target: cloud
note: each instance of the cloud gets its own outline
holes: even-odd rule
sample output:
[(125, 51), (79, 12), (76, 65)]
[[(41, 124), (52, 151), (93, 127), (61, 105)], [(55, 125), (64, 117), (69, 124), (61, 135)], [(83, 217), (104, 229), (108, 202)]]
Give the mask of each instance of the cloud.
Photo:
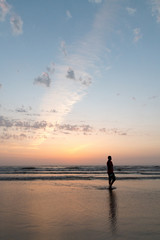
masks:
[(2, 84), (0, 84), (0, 88), (2, 88)]
[(21, 108), (17, 108), (16, 111), (17, 112), (22, 113), (26, 113), (28, 111), (22, 106)]
[(102, 0), (87, 0), (92, 3), (97, 3), (97, 4), (102, 2)]
[(2, 128), (1, 133), (3, 132), (4, 133), (0, 136), (3, 140), (5, 139), (14, 138), (15, 134), (17, 134), (17, 131), (21, 131), (26, 137), (28, 133), (29, 134), (31, 138), (37, 138), (37, 136), (36, 132), (39, 132), (40, 136), (42, 134), (38, 131), (43, 129), (43, 136), (45, 131), (46, 134), (45, 139), (47, 136), (47, 132), (50, 128), (50, 131), (51, 129), (53, 134), (58, 133), (65, 133), (69, 134), (73, 133), (78, 134), (89, 134), (93, 133), (93, 127), (88, 124), (80, 124), (82, 125), (74, 124), (56, 124), (58, 123), (53, 124), (50, 122), (44, 120), (38, 121), (30, 120), (26, 120), (10, 119), (3, 116), (0, 116), (0, 128)]
[(11, 9), (11, 5), (10, 5), (5, 1), (7, 0), (0, 0), (0, 21), (4, 21), (6, 16), (10, 11)]
[(125, 136), (128, 135), (128, 129), (108, 128), (103, 127), (99, 129), (94, 128), (94, 127), (89, 124), (75, 124), (53, 123), (45, 120), (37, 121), (29, 119), (30, 120), (21, 120), (9, 118), (2, 116), (0, 116), (0, 138), (2, 141), (13, 140), (27, 140), (34, 141), (35, 146), (36, 144), (42, 142), (52, 135), (53, 136), (58, 134), (63, 135), (63, 134), (82, 135), (95, 135), (97, 136), (98, 134), (111, 135)]
[(69, 68), (67, 72), (67, 73), (66, 77), (71, 79), (75, 79), (75, 74), (73, 70), (74, 69)]
[(126, 131), (116, 128), (112, 128), (108, 129), (104, 128), (99, 129), (99, 132), (104, 133), (102, 134), (113, 135), (126, 136), (127, 134), (127, 129)]
[(28, 113), (28, 112), (32, 111), (32, 107), (31, 106), (27, 107), (26, 107), (22, 105), (22, 106), (15, 109), (15, 112), (22, 113)]
[(68, 19), (72, 18), (72, 16), (69, 10), (67, 10), (66, 13)]
[(106, 49), (107, 53), (111, 53), (111, 49), (107, 48)]
[(65, 57), (67, 56), (66, 45), (65, 41), (61, 41), (61, 49)]
[[(70, 52), (67, 54), (65, 41), (61, 41), (61, 50), (64, 56), (59, 55), (59, 63), (56, 63), (54, 78), (55, 79), (54, 83), (51, 87), (51, 90), (46, 92), (40, 107), (47, 110), (54, 109), (58, 110), (56, 114), (49, 115), (47, 119), (54, 124), (56, 123), (61, 124), (64, 120), (67, 114), (71, 113), (73, 106), (82, 99), (87, 93), (88, 88), (92, 83), (96, 77), (98, 72), (101, 65), (102, 60), (101, 55), (106, 50), (106, 42), (108, 35), (112, 28), (112, 24), (114, 24), (114, 17), (116, 13), (115, 8), (117, 7), (115, 3), (113, 5), (113, 1), (104, 1), (104, 4), (98, 10), (92, 23), (92, 26), (89, 32), (83, 37), (79, 40), (70, 45)], [(43, 138), (38, 141), (33, 143), (35, 145), (40, 145), (44, 140)], [(52, 129), (46, 126), (48, 136), (52, 133)], [(103, 1), (92, 1), (92, 3), (100, 3)], [(43, 132), (40, 133), (43, 135)]]
[(52, 79), (51, 81), (51, 75), (53, 75), (55, 71), (55, 64), (53, 62), (46, 68), (46, 72), (43, 72), (41, 75), (34, 79), (34, 84), (35, 84), (39, 85), (37, 84), (43, 85), (47, 87), (50, 87)]
[(55, 131), (59, 131), (65, 134), (71, 134), (69, 133), (73, 132), (77, 134), (83, 134), (85, 135), (93, 133), (93, 129), (94, 131), (93, 127), (87, 124), (85, 125), (86, 124), (81, 125), (63, 124), (56, 124), (55, 129)]
[(70, 79), (76, 80), (78, 82), (82, 84), (80, 85), (88, 86), (92, 83), (92, 79), (90, 75), (84, 72), (78, 71), (77, 70), (77, 75), (78, 75), (80, 76), (76, 78), (75, 76), (75, 72), (72, 68), (68, 68), (66, 77)]
[[(59, 123), (63, 120), (64, 116), (70, 112), (73, 106), (76, 102), (80, 101), (86, 92), (84, 92), (84, 85), (83, 87), (81, 83), (78, 85), (79, 81), (79, 77), (78, 75), (76, 80), (75, 71), (73, 68), (70, 68), (66, 65), (56, 65), (56, 69), (54, 77), (55, 79), (54, 84), (55, 85), (51, 86), (51, 90), (49, 94), (47, 93), (45, 97), (43, 100), (41, 108), (50, 111), (50, 109), (56, 109), (57, 113), (56, 116), (52, 114), (53, 115), (49, 116), (52, 122), (56, 122)], [(76, 74), (78, 74), (77, 71)]]
[(102, 128), (98, 130), (101, 131), (99, 132), (106, 133), (106, 128)]
[(13, 12), (12, 10), (12, 6), (8, 4), (6, 0), (0, 0), (0, 21), (5, 21), (7, 15), (10, 15), (10, 23), (12, 30), (13, 34), (15, 35), (19, 35), (23, 33), (23, 22), (20, 16)]
[(23, 33), (23, 22), (20, 16), (19, 16), (15, 14), (12, 16), (11, 15), (10, 22), (12, 29), (12, 31), (14, 35), (19, 35)]
[(93, 127), (89, 125), (82, 125), (80, 126), (83, 132), (88, 133), (89, 133), (93, 131)]
[(44, 86), (49, 87), (50, 87), (51, 82), (51, 78), (50, 78), (48, 73), (47, 72), (43, 72), (45, 73), (42, 73), (42, 75), (34, 79), (34, 84), (46, 85)]
[(76, 125), (66, 124), (57, 124), (56, 127), (58, 130), (72, 131), (78, 131), (79, 129), (80, 128)]
[(9, 119), (3, 116), (0, 116), (0, 127), (4, 127), (9, 128), (15, 127), (18, 128), (16, 127), (27, 129), (43, 129), (47, 127), (53, 127), (53, 124), (50, 123), (44, 120), (41, 121), (27, 120), (24, 121), (15, 119)]
[(55, 70), (55, 64), (53, 62), (50, 64), (51, 65), (47, 67), (47, 72), (50, 74), (54, 74)]
[(154, 96), (149, 97), (148, 99), (150, 100), (154, 100), (158, 98), (159, 96), (154, 95)]
[(133, 16), (134, 14), (135, 16), (136, 10), (136, 9), (128, 7), (126, 9), (129, 15)]
[(92, 79), (89, 75), (85, 75), (81, 77), (80, 76), (79, 81), (80, 81), (82, 85), (87, 86), (88, 86), (92, 83)]
[(20, 133), (22, 134), (11, 134), (3, 132), (3, 133), (4, 134), (0, 135), (0, 139), (3, 140), (8, 140), (12, 139), (17, 140), (23, 140), (28, 138), (26, 134)]
[(43, 121), (38, 122), (40, 121), (38, 121), (34, 123), (31, 127), (33, 128), (40, 129), (44, 129), (48, 126), (51, 127), (54, 125), (48, 125), (48, 123), (47, 122), (43, 120)]
[(11, 127), (13, 126), (13, 124), (12, 120), (10, 120), (2, 116), (0, 116), (0, 127), (8, 127), (6, 128)]
[[(7, 118), (3, 116), (0, 116), (0, 137), (1, 141), (18, 140), (26, 140), (33, 141), (37, 140), (38, 142), (39, 138), (47, 139), (45, 138), (47, 137), (45, 134), (48, 128), (53, 128), (53, 124), (48, 122), (44, 120), (40, 121), (31, 120), (22, 120)], [(43, 130), (43, 134), (41, 133)]]
[(157, 22), (158, 23), (160, 23), (160, 1), (158, 0), (151, 0), (152, 8), (152, 16), (156, 16)]
[(134, 37), (133, 41), (136, 42), (137, 42), (142, 38), (141, 29), (139, 28), (135, 28), (134, 30), (133, 28), (133, 33)]
[(58, 112), (54, 109), (49, 110), (51, 111), (47, 111), (50, 113), (56, 113)]
[(107, 66), (106, 69), (106, 71), (110, 71), (108, 70), (112, 69), (112, 66)]

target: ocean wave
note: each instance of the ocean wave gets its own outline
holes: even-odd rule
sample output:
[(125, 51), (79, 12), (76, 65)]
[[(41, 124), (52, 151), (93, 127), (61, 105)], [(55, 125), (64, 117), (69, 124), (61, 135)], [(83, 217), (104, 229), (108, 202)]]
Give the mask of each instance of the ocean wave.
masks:
[[(106, 166), (99, 166), (94, 166), (0, 166), (0, 181), (16, 181), (46, 180), (98, 180), (104, 180), (108, 179), (107, 176), (107, 171)], [(117, 180), (128, 180), (139, 179), (137, 180), (146, 179), (160, 179), (160, 166), (115, 166), (114, 170), (117, 178)]]
[[(50, 181), (63, 180), (108, 180), (108, 178), (103, 176), (99, 177), (95, 176), (74, 176), (70, 175), (72, 176), (25, 176), (0, 176), (0, 181), (29, 181), (42, 180), (42, 181), (46, 180)], [(124, 180), (151, 180), (160, 179), (160, 176), (142, 176), (128, 177), (122, 176), (124, 177), (117, 177), (115, 178), (119, 181)]]

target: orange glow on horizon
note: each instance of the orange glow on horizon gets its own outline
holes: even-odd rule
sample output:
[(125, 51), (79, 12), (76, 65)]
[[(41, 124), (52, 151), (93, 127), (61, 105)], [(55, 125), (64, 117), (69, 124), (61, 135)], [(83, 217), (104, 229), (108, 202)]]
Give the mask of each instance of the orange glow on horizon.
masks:
[(112, 156), (115, 165), (120, 165), (121, 163), (136, 164), (134, 163), (140, 164), (140, 158), (145, 164), (146, 159), (152, 159), (154, 155), (156, 160), (158, 158), (159, 152), (155, 150), (152, 146), (146, 148), (146, 142), (142, 141), (141, 145), (138, 145), (137, 139), (133, 137), (131, 138), (122, 137), (116, 138), (114, 136), (110, 136), (107, 138), (104, 136), (79, 136), (78, 138), (75, 136), (70, 136), (66, 138), (60, 138), (55, 140), (49, 141), (48, 140), (42, 144), (38, 146), (20, 145), (13, 144), (1, 146), (0, 150), (1, 156), (0, 160), (4, 165), (8, 162), (11, 164), (17, 162), (21, 165), (26, 164), (91, 164), (105, 164), (108, 155)]

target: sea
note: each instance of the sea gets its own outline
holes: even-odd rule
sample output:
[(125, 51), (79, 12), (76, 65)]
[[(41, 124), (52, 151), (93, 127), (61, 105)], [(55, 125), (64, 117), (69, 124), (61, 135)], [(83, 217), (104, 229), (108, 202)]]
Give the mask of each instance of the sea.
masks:
[[(107, 171), (106, 166), (99, 165), (91, 166), (64, 166), (42, 166), (0, 166), (0, 181), (23, 181), (44, 180), (42, 181), (48, 180), (52, 181), (61, 180), (61, 181), (66, 180), (107, 180)], [(139, 180), (160, 179), (160, 166), (119, 166), (114, 166), (114, 170), (116, 177), (116, 179), (120, 181), (129, 180)]]

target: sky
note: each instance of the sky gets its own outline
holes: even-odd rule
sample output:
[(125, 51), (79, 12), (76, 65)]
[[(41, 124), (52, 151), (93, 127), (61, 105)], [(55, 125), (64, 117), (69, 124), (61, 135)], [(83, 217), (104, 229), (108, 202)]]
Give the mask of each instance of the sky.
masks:
[(62, 164), (105, 164), (108, 155), (112, 156), (115, 165), (126, 164), (151, 164), (160, 165), (160, 160), (160, 55), (160, 0), (42, 0), (27, 1), (23, 0), (0, 0), (0, 165)]

